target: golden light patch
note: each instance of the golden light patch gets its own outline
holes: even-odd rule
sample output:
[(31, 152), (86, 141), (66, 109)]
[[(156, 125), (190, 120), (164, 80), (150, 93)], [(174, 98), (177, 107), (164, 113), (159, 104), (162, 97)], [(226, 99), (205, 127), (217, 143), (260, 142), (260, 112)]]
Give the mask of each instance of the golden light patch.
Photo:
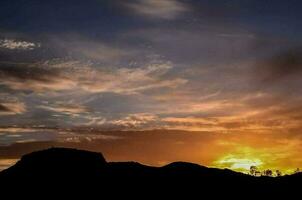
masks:
[[(282, 146), (273, 147), (262, 147), (262, 148), (255, 146), (256, 147), (242, 145), (234, 143), (227, 144), (234, 147), (229, 150), (212, 162), (212, 167), (223, 168), (227, 168), (236, 171), (247, 173), (249, 172), (251, 166), (255, 166), (261, 172), (265, 170), (282, 171), (283, 174), (292, 174), (296, 168), (298, 168), (300, 165), (299, 161), (296, 161), (290, 165), (289, 160), (293, 160), (291, 154), (295, 154), (296, 150), (296, 146), (292, 147), (288, 144), (286, 147)], [(260, 141), (258, 141), (258, 145), (261, 146)]]
[(222, 168), (227, 168), (238, 171), (247, 172), (248, 172), (251, 166), (261, 167), (262, 164), (263, 166), (263, 161), (257, 158), (239, 158), (234, 155), (228, 155), (216, 161), (215, 162), (216, 166)]
[(0, 171), (1, 171), (8, 168), (13, 165), (19, 160), (17, 159), (0, 159)]

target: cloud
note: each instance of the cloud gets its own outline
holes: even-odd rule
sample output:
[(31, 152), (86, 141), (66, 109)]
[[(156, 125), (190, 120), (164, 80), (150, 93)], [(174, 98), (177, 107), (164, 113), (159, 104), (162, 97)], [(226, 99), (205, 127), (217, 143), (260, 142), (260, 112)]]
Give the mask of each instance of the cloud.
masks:
[[(159, 26), (138, 28), (138, 29), (132, 31), (128, 31), (125, 35), (129, 36), (130, 39), (139, 39), (150, 45), (150, 49), (154, 50), (159, 54), (167, 57), (174, 62), (179, 64), (188, 65), (192, 68), (197, 65), (215, 65), (218, 67), (217, 63), (222, 67), (231, 62), (233, 63), (245, 57), (251, 57), (251, 53), (256, 53), (251, 49), (255, 47), (255, 43), (259, 44), (260, 37), (256, 35), (253, 37), (247, 35), (243, 32), (234, 27), (214, 26), (207, 27), (206, 29), (200, 29), (192, 25), (188, 25), (188, 27), (182, 26)], [(228, 30), (232, 34), (239, 36), (242, 35), (242, 37), (221, 37), (221, 33)]]
[(0, 73), (1, 79), (12, 79), (16, 80), (25, 81), (30, 80), (40, 82), (52, 82), (53, 78), (59, 75), (59, 71), (53, 68), (47, 68), (47, 66), (43, 66), (43, 64), (28, 64), (8, 63), (1, 63)]
[[(129, 129), (140, 129), (138, 128), (146, 129), (147, 127), (151, 127), (151, 125), (151, 124), (155, 125), (154, 121), (155, 122), (158, 122), (158, 118), (156, 115), (145, 113), (140, 113), (136, 114), (130, 114), (127, 116), (121, 119), (111, 121), (110, 124), (114, 125), (115, 126), (124, 128)], [(156, 128), (154, 127), (152, 127), (152, 128)]]
[(169, 20), (177, 18), (181, 15), (189, 11), (190, 10), (188, 6), (188, 5), (185, 4), (177, 0), (137, 0), (133, 2), (127, 2), (126, 5), (129, 8), (139, 14), (150, 18), (156, 18)]
[(57, 103), (59, 104), (51, 105), (42, 105), (37, 107), (39, 108), (51, 111), (65, 114), (70, 115), (77, 115), (89, 112), (89, 109), (84, 106), (80, 105), (72, 104), (65, 104)]
[(209, 118), (205, 118), (191, 117), (166, 117), (168, 118), (163, 118), (162, 121), (170, 123), (174, 123), (187, 124), (185, 123), (200, 125), (217, 125), (217, 120)]
[(133, 50), (129, 48), (126, 50), (124, 48), (111, 46), (104, 43), (103, 42), (87, 40), (87, 39), (75, 36), (75, 37), (71, 42), (69, 38), (65, 40), (59, 39), (61, 40), (57, 41), (58, 45), (65, 49), (69, 52), (72, 52), (73, 55), (79, 57), (83, 57), (90, 60), (94, 60), (108, 63), (112, 63), (120, 61), (122, 58), (126, 58), (129, 57), (134, 54), (134, 50)]
[(92, 142), (98, 140), (104, 140), (108, 141), (115, 140), (122, 140), (123, 138), (123, 137), (115, 135), (111, 135), (97, 134), (99, 133), (93, 134), (84, 134), (68, 133), (62, 133), (61, 131), (61, 134), (59, 138), (58, 137), (58, 142), (65, 143), (77, 143), (88, 142)]
[(0, 105), (0, 111), (3, 112), (10, 112), (10, 109), (8, 107), (1, 104)]
[(73, 82), (64, 77), (61, 70), (58, 68), (49, 66), (44, 63), (30, 64), (8, 63), (1, 63), (0, 72), (0, 84), (8, 87), (15, 90), (28, 90), (32, 91), (55, 90), (63, 90), (69, 88)]
[(175, 78), (170, 80), (166, 80), (162, 78), (172, 67), (171, 63), (159, 63), (157, 64), (152, 64), (144, 66), (137, 68), (119, 68), (113, 71), (95, 71), (95, 73), (90, 75), (90, 81), (84, 82), (80, 85), (83, 89), (92, 92), (109, 92), (130, 94), (133, 93), (139, 93), (147, 90), (161, 88), (172, 88), (177, 87), (186, 83), (187, 81), (179, 78)]
[[(300, 46), (299, 48), (295, 48), (283, 51), (276, 54), (266, 61), (261, 63), (258, 67), (257, 70), (257, 76), (260, 76), (262, 82), (269, 84), (271, 83), (275, 83), (286, 80), (292, 79), (297, 80), (295, 79), (300, 79), (300, 77), (302, 73), (302, 49)], [(260, 71), (261, 73), (258, 72)]]
[(9, 64), (3, 63), (0, 69), (0, 85), (4, 85), (15, 90), (26, 90), (37, 92), (77, 90), (93, 93), (97, 93), (108, 92), (129, 94), (134, 93), (139, 93), (148, 90), (162, 88), (175, 88), (186, 83), (187, 80), (179, 78), (173, 78), (169, 80), (165, 80), (163, 77), (172, 67), (171, 62), (152, 64), (137, 68), (117, 68), (109, 70), (95, 68), (88, 64), (70, 61), (70, 62), (55, 64), (44, 63), (31, 65)]
[[(172, 129), (173, 130), (177, 129), (181, 130), (200, 131), (212, 132), (221, 133), (254, 133), (252, 134), (259, 133), (264, 133), (279, 132), (284, 130), (288, 130), (295, 127), (301, 127), (300, 125), (291, 123), (293, 121), (283, 119), (284, 121), (281, 121), (282, 119), (277, 120), (278, 119), (257, 119), (258, 115), (251, 117), (248, 116), (248, 113), (244, 113), (240, 115), (234, 115), (219, 117), (220, 116), (214, 117), (182, 117), (164, 118), (163, 121), (166, 122), (164, 127), (168, 129)], [(287, 121), (287, 123), (284, 122)]]
[(15, 126), (17, 127), (0, 127), (0, 133), (3, 134), (7, 133), (17, 136), (15, 135), (19, 135), (21, 133), (32, 133), (42, 130), (44, 130), (43, 127), (37, 128), (38, 127), (33, 128), (29, 127), (19, 127)]
[(0, 127), (0, 146), (8, 146), (14, 144), (28, 143), (39, 142), (52, 142), (65, 143), (92, 142), (96, 140), (119, 140), (124, 138), (118, 135), (103, 134), (102, 132), (89, 128), (83, 128), (83, 129), (75, 127), (71, 129), (67, 128), (63, 128), (43, 127), (26, 126), (22, 127), (15, 126), (13, 127)]
[(71, 57), (78, 60), (87, 60), (92, 61), (103, 64), (114, 65), (124, 60), (138, 56), (141, 52), (131, 46), (121, 35), (117, 35), (117, 37), (114, 41), (101, 37), (93, 38), (74, 33), (65, 34), (50, 36), (49, 38), (48, 44), (52, 47), (59, 52), (59, 56), (63, 54)]
[(26, 112), (26, 107), (24, 103), (20, 102), (5, 102), (1, 103), (0, 101), (0, 116), (3, 115), (13, 115), (22, 114)]
[(57, 137), (58, 139), (59, 134), (50, 129), (43, 128), (39, 127), (40, 128), (32, 127), (20, 127), (17, 126), (13, 127), (1, 127), (0, 130), (0, 146), (8, 146), (15, 143), (22, 143), (37, 142), (48, 141), (52, 141), (56, 140)]
[(256, 159), (238, 158), (234, 158), (234, 156), (233, 155), (229, 155), (227, 156), (222, 158), (214, 163), (217, 166), (221, 168), (226, 168), (234, 170), (243, 170), (247, 171), (249, 170), (251, 166), (258, 166), (256, 167), (263, 165), (263, 163), (260, 159)]
[[(302, 115), (301, 98), (290, 99), (276, 98), (274, 94), (266, 93), (252, 93), (248, 94), (240, 94), (239, 96), (223, 100), (207, 100), (203, 102), (193, 101), (187, 101), (184, 105), (179, 102), (175, 102), (166, 105), (159, 113), (163, 116), (160, 120), (163, 127), (167, 129), (176, 129), (196, 131), (202, 131), (226, 133), (251, 133), (256, 134), (261, 133), (284, 132), (297, 132), (302, 128), (301, 123)], [(178, 108), (176, 110), (172, 108)]]
[(21, 41), (9, 39), (4, 39), (0, 40), (0, 48), (2, 48), (12, 50), (33, 50), (40, 47), (41, 45), (37, 43), (38, 44), (34, 43), (25, 41)]

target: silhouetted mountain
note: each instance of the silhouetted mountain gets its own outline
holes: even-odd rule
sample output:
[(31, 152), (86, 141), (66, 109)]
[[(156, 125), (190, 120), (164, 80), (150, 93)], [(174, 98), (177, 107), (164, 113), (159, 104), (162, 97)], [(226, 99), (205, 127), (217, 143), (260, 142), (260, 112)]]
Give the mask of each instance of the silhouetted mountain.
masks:
[(245, 193), (251, 195), (259, 194), (272, 196), (282, 192), (293, 191), (298, 188), (302, 180), (302, 174), (298, 174), (276, 178), (266, 177), (254, 177), (240, 173), (225, 169), (216, 169), (204, 167), (196, 164), (180, 162), (176, 162), (162, 167), (152, 167), (133, 162), (106, 162), (102, 154), (79, 150), (60, 148), (53, 148), (47, 150), (36, 152), (23, 156), (20, 161), (8, 169), (0, 173), (0, 184), (17, 188), (31, 187), (32, 188), (43, 187), (47, 188), (51, 185), (52, 191), (58, 191), (59, 188), (78, 188), (80, 191), (89, 188), (99, 188), (93, 192), (99, 191), (108, 192), (114, 190), (119, 192), (112, 194), (118, 194), (122, 191), (132, 194), (137, 194), (138, 191), (153, 195), (158, 194), (165, 194), (176, 195), (180, 193), (185, 194), (196, 194), (200, 192), (204, 195), (210, 195), (215, 196), (223, 194), (227, 196), (241, 193)]

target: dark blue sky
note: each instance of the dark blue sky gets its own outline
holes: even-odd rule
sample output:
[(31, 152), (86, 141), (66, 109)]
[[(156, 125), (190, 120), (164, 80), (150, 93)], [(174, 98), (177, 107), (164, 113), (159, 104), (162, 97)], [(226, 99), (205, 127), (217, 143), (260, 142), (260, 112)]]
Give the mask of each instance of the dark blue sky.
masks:
[(283, 1), (279, 0), (215, 0), (207, 1), (203, 0), (199, 1), (194, 0), (180, 1), (191, 6), (192, 11), (187, 13), (184, 17), (180, 18), (175, 21), (147, 20), (134, 13), (128, 8), (124, 6), (127, 2), (134, 3), (140, 1), (96, 0), (91, 0), (83, 1), (77, 0), (47, 1), (33, 0), (29, 1), (23, 0), (5, 0), (0, 3), (1, 7), (0, 10), (1, 28), (5, 31), (16, 31), (24, 33), (58, 33), (71, 31), (89, 35), (113, 35), (121, 31), (133, 28), (149, 27), (154, 25), (163, 26), (170, 24), (181, 26), (194, 18), (198, 18), (205, 23), (222, 23), (238, 25), (251, 31), (256, 31), (274, 34), (293, 34), (300, 29), (301, 21), (300, 23), (301, 14), (300, 10), (302, 5), (300, 1), (296, 0)]

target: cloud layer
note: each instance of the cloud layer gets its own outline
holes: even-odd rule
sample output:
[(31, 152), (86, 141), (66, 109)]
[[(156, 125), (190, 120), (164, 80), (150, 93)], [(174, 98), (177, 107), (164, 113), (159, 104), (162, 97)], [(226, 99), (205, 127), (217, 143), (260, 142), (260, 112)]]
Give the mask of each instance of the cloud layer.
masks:
[(135, 1), (131, 1), (125, 3), (126, 6), (135, 12), (146, 17), (152, 18), (159, 19), (169, 20), (174, 19), (189, 11), (189, 6), (177, 0), (164, 0), (160, 1), (156, 0), (139, 0)]
[(174, 88), (187, 82), (185, 79), (178, 78), (174, 78), (170, 80), (164, 80), (160, 77), (164, 75), (173, 67), (170, 63), (164, 63), (152, 64), (138, 68), (121, 68), (110, 70), (103, 70), (92, 67), (88, 64), (77, 62), (68, 62), (58, 64), (50, 65), (47, 63), (38, 63), (33, 65), (15, 64), (7, 64), (3, 63), (0, 72), (1, 79), (0, 84), (4, 85), (14, 90), (27, 90), (39, 92), (73, 90), (78, 89), (94, 93), (103, 92), (126, 93), (134, 93), (157, 88)]
[(0, 116), (3, 115), (9, 115), (24, 114), (22, 113), (26, 112), (26, 107), (24, 103), (20, 102), (6, 102), (4, 103), (0, 103)]

